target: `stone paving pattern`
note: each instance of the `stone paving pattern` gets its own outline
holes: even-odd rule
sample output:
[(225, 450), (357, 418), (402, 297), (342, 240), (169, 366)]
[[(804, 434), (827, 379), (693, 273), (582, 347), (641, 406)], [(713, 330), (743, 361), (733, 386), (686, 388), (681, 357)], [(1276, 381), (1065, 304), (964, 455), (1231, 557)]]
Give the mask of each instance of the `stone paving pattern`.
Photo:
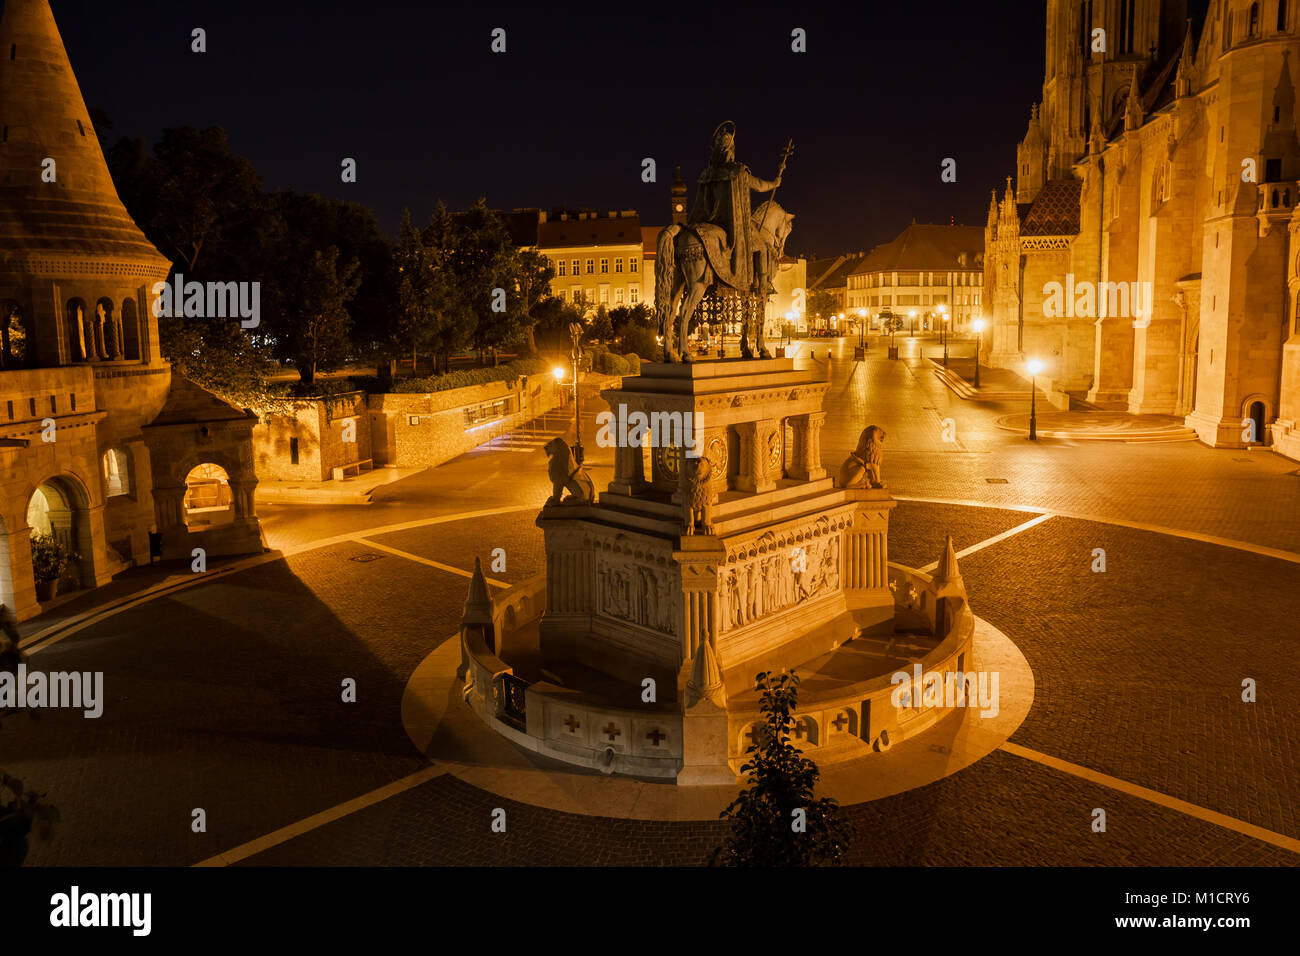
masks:
[[(418, 661), (458, 629), (466, 579), (351, 540), (312, 549), (313, 541), (478, 509), (528, 504), (530, 510), (377, 534), (376, 542), (466, 570), (499, 545), (507, 550), (508, 571), (488, 575), (514, 583), (541, 570), (541, 538), (533, 511), (549, 493), (542, 454), (477, 454), (381, 489), (372, 507), (266, 508), (265, 526), (272, 545), (298, 553), (149, 602), (79, 631), (32, 659), (43, 670), (104, 670), (108, 703), (100, 720), (47, 710), (38, 724), (6, 722), (0, 752), (5, 768), (49, 795), (64, 817), (53, 843), (32, 849), (30, 864), (191, 864), (385, 785), (427, 765), (406, 739), (398, 719), (402, 689)], [(1093, 521), (1057, 517), (961, 561), (975, 611), (1013, 638), (1034, 669), (1038, 697), (1015, 743), (1300, 838), (1295, 625), (1300, 566), (1280, 559)], [(1266, 452), (1215, 451), (1195, 444), (1092, 446), (1026, 442), (992, 426), (1016, 406), (963, 403), (918, 365), (884, 360), (875, 348), (867, 364), (835, 359), (824, 459), (832, 469), (869, 421), (889, 429), (884, 478), (897, 495), (1053, 508), (1109, 519), (1148, 522), (1300, 551), (1298, 465)], [(1296, 854), (1002, 752), (921, 790), (851, 809), (860, 831), (851, 859), (863, 864), (1297, 864)], [(444, 776), (249, 859), (256, 864), (445, 863), (699, 863), (721, 834), (720, 823), (670, 824), (599, 819), (518, 805)], [(959, 550), (1023, 523), (1033, 515), (1007, 509), (902, 501), (891, 519), (891, 559), (918, 566), (936, 560), (948, 532)], [(609, 450), (594, 446), (594, 399), (583, 406), (591, 472), (599, 489), (609, 478)], [(497, 805), (508, 809), (509, 834), (491, 834), (487, 814)], [(1108, 834), (1091, 833), (1091, 810), (1100, 805), (1110, 814)], [(1259, 681), (1259, 703), (1240, 703), (1241, 678)], [(957, 421), (959, 445), (941, 442), (942, 418)], [(339, 700), (344, 677), (358, 680), (358, 703)], [(208, 811), (207, 833), (190, 832), (193, 807)], [(1107, 549), (1107, 573), (1089, 571), (1096, 547)]]

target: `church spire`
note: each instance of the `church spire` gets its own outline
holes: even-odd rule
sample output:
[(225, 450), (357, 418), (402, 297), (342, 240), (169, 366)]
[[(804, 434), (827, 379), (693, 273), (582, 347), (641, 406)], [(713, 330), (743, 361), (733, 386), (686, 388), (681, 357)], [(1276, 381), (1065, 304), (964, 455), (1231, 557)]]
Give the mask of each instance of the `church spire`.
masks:
[(998, 204), (995, 190), (991, 190), (991, 197), (987, 220), (987, 226), (991, 229), (995, 227), (998, 221)]
[(1193, 74), (1195, 66), (1195, 51), (1192, 39), (1192, 24), (1189, 17), (1187, 23), (1182, 51), (1180, 56), (1176, 74), (1176, 95), (1181, 98), (1192, 94)]
[(1138, 76), (1138, 71), (1135, 67), (1132, 74), (1130, 87), (1126, 103), (1124, 127), (1126, 131), (1138, 129), (1142, 124), (1144, 117), (1142, 105), (1142, 96), (1139, 85)]

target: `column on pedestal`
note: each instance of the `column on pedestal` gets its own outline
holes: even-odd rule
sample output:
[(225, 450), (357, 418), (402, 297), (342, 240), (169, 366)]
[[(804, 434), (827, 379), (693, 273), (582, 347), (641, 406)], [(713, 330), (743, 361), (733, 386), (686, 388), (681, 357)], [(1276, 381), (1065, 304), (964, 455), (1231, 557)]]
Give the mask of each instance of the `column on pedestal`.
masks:
[(614, 476), (608, 487), (609, 493), (630, 495), (644, 491), (647, 483), (645, 475), (643, 437), (641, 442), (634, 443), (624, 440), (628, 435), (619, 434), (612, 424), (609, 430), (616, 444), (614, 458)]
[(791, 467), (788, 471), (790, 478), (807, 481), (823, 479), (827, 474), (821, 461), (820, 434), (825, 421), (825, 412), (818, 411), (790, 418), (794, 432), (795, 447)]
[(740, 467), (736, 482), (737, 490), (756, 493), (766, 492), (775, 489), (775, 480), (768, 466), (767, 457), (768, 443), (779, 424), (771, 419), (740, 423), (736, 426), (740, 439)]

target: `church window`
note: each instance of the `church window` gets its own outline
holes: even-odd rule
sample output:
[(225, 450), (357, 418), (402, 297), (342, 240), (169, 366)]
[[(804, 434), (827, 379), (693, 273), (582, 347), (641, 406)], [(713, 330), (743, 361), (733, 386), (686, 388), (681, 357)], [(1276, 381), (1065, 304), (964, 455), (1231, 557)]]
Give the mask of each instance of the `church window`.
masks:
[(560, 259), (557, 263), (557, 276), (566, 276), (566, 264), (565, 260)]
[(623, 271), (623, 259), (620, 257), (614, 259), (614, 264), (615, 268), (614, 270), (616, 274), (621, 274)]
[(1276, 29), (1279, 31), (1285, 31), (1287, 28), (1287, 0), (1278, 0)]
[(1249, 9), (1249, 13), (1248, 36), (1253, 38), (1259, 36), (1259, 4), (1256, 2), (1251, 5)]
[(638, 273), (638, 263), (636, 257), (634, 256), (628, 258), (628, 273)]
[(608, 274), (609, 270), (609, 262), (608, 258), (601, 258), (600, 263), (600, 270), (601, 274)]

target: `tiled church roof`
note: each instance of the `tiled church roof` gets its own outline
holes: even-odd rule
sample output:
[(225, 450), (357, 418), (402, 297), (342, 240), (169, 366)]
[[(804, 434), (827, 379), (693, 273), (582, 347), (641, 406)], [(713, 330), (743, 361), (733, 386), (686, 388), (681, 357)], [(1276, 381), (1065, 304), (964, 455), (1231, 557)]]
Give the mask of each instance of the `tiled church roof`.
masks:
[(1076, 235), (1080, 228), (1080, 201), (1082, 182), (1071, 178), (1052, 180), (1047, 183), (1035, 198), (1028, 211), (1021, 219), (1020, 236), (1045, 236)]

